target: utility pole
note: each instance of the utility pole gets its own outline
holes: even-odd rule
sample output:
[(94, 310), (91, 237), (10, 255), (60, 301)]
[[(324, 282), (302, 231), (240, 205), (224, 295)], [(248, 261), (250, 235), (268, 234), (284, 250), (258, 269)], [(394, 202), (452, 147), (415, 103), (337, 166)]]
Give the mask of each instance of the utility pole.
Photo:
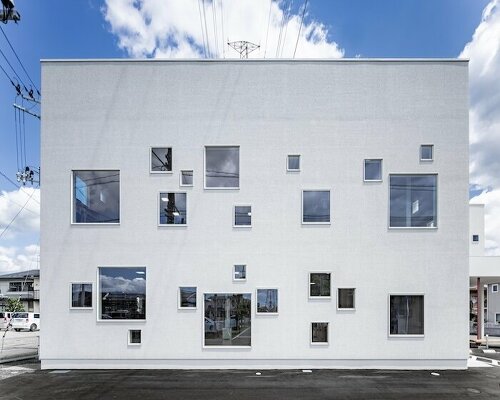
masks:
[(9, 21), (14, 21), (17, 25), (17, 22), (21, 19), (20, 15), (15, 9), (14, 1), (12, 0), (1, 0), (2, 5), (2, 9), (0, 12), (0, 22), (5, 23)]
[(235, 41), (233, 42), (228, 42), (227, 44), (236, 51), (240, 54), (240, 59), (248, 59), (248, 55), (255, 50), (261, 47), (260, 46), (253, 43), (246, 41)]

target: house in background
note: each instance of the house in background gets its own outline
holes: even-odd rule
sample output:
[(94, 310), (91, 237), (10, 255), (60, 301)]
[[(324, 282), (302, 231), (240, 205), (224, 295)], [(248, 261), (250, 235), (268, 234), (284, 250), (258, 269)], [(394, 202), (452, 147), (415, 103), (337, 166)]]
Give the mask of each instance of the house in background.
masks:
[(36, 269), (31, 270), (8, 274), (0, 275), (0, 311), (5, 311), (8, 299), (11, 298), (20, 299), (26, 312), (40, 312), (39, 300), (40, 278), (40, 271)]

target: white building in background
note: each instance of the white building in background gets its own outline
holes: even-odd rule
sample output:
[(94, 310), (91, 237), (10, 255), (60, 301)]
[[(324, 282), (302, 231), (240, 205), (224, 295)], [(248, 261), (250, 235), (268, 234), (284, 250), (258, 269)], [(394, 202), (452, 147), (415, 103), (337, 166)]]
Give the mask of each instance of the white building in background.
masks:
[(466, 368), (468, 281), (468, 62), (454, 60), (73, 60), (42, 61), (43, 96), (41, 153), (44, 188), (42, 194), (41, 227), (43, 322), (40, 357), (45, 368)]
[(40, 305), (39, 306), (40, 280), (40, 271), (36, 269), (0, 275), (0, 311), (6, 311), (7, 309), (9, 299), (19, 299), (26, 312), (32, 312), (39, 313)]

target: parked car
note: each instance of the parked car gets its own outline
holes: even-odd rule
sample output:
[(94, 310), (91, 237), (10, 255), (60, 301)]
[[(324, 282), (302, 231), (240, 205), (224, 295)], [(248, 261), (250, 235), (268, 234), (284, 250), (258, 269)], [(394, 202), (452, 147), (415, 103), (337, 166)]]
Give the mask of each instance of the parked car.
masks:
[(7, 329), (8, 326), (11, 319), (11, 312), (0, 312), (0, 329)]
[(18, 312), (16, 313), (12, 313), (11, 322), (12, 327), (15, 331), (19, 331), (25, 329), (29, 329), (27, 330), (34, 331), (40, 328), (40, 313), (22, 312)]

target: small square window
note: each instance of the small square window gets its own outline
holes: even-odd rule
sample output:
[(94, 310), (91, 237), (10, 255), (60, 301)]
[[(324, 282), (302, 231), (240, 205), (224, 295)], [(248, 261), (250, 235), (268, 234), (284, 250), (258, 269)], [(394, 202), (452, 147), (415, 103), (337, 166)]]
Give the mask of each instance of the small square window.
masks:
[(248, 206), (234, 206), (234, 226), (237, 227), (251, 227), (252, 223), (252, 208), (249, 204)]
[(299, 155), (288, 155), (287, 158), (287, 171), (297, 172), (300, 171), (300, 160), (301, 156)]
[(129, 334), (128, 337), (129, 339), (128, 344), (131, 345), (140, 345), (141, 343), (141, 330), (129, 330)]
[(420, 160), (423, 161), (432, 161), (433, 159), (433, 145), (421, 145), (420, 152)]
[(181, 170), (180, 173), (180, 186), (193, 186), (193, 170)]
[(479, 241), (479, 235), (473, 235), (472, 240), (474, 243), (480, 242)]
[(234, 265), (233, 268), (233, 280), (236, 281), (245, 281), (246, 279), (246, 265)]
[(161, 192), (159, 195), (159, 225), (187, 225), (187, 193), (171, 192)]
[(364, 181), (378, 181), (378, 182), (382, 181), (382, 159), (364, 159)]
[(328, 344), (328, 327), (329, 323), (327, 322), (312, 322), (311, 325), (311, 344)]
[(257, 311), (256, 309), (257, 314), (278, 314), (278, 289), (274, 288), (260, 288), (256, 290), (257, 297), (256, 295)]
[(150, 155), (150, 173), (172, 173), (172, 147), (152, 147)]
[(355, 289), (353, 288), (339, 288), (338, 291), (338, 309), (341, 310), (354, 310), (355, 308)]
[(314, 298), (330, 298), (331, 294), (331, 273), (309, 273), (309, 297)]
[(187, 308), (192, 309), (196, 309), (197, 305), (197, 288), (195, 287), (179, 287), (179, 308), (183, 309)]
[(493, 284), (492, 287), (492, 291), (493, 293), (497, 293), (498, 291), (498, 284)]
[(71, 308), (92, 308), (92, 283), (71, 283)]

